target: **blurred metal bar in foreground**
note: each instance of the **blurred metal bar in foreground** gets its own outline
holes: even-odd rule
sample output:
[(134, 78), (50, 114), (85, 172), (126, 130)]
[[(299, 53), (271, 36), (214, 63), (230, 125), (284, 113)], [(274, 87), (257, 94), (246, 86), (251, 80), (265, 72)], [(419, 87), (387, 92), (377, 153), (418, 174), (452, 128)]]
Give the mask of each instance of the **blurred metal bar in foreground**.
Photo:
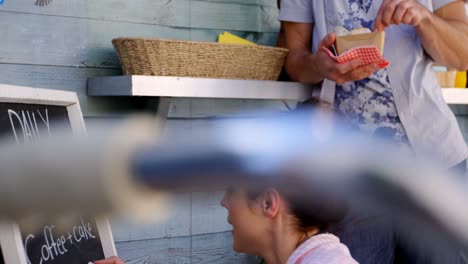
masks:
[(0, 164), (1, 169), (0, 178), (0, 217), (15, 220), (19, 220), (32, 216), (53, 219), (66, 214), (91, 216), (130, 210), (134, 209), (136, 213), (151, 213), (158, 212), (166, 203), (165, 196), (161, 192), (155, 192), (136, 182), (130, 172), (130, 161), (133, 154), (138, 149), (148, 145), (153, 145), (158, 138), (160, 129), (154, 119), (147, 117), (129, 119), (118, 125), (107, 123), (93, 127), (88, 127), (89, 136), (73, 137), (65, 129), (63, 133), (57, 132), (49, 138), (41, 140), (34, 144), (17, 145), (14, 141), (1, 141)]
[(468, 197), (466, 187), (441, 168), (429, 162), (420, 161), (389, 144), (364, 137), (345, 128), (341, 128), (322, 112), (297, 112), (297, 113), (239, 120), (226, 120), (217, 128), (204, 128), (175, 136), (176, 141), (160, 138), (154, 122), (144, 119), (131, 121), (119, 129), (99, 128), (100, 136), (91, 136), (85, 139), (58, 138), (32, 146), (14, 146), (10, 142), (0, 146), (4, 152), (0, 153), (1, 180), (0, 189), (0, 215), (10, 218), (24, 217), (34, 213), (47, 212), (58, 214), (75, 208), (92, 214), (123, 212), (133, 210), (153, 213), (166, 205), (164, 198), (166, 193), (176, 190), (218, 189), (233, 184), (286, 185), (304, 204), (319, 200), (338, 199), (346, 201), (356, 208), (383, 215), (410, 232), (422, 232), (436, 241), (468, 249)]

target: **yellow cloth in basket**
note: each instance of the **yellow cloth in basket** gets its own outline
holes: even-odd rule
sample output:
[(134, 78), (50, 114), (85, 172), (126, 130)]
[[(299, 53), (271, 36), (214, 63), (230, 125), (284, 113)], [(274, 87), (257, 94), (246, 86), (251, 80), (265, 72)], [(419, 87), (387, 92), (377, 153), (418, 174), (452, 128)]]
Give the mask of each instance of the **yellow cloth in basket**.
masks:
[(232, 34), (228, 32), (224, 32), (224, 33), (219, 35), (218, 38), (218, 42), (220, 43), (237, 44), (256, 45), (256, 44), (252, 42), (237, 36)]

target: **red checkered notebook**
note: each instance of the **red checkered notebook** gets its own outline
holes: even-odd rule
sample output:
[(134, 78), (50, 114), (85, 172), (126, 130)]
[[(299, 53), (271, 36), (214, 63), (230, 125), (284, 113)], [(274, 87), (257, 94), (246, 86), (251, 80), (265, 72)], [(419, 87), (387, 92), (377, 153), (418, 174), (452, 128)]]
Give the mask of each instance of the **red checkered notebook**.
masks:
[(390, 65), (390, 61), (386, 60), (380, 53), (380, 52), (376, 46), (359, 46), (361, 47), (356, 47), (349, 50), (339, 56), (335, 56), (330, 50), (324, 47), (323, 49), (336, 61), (339, 63), (343, 63), (348, 62), (355, 59), (361, 59), (361, 65), (368, 65), (374, 63), (381, 69), (382, 69)]

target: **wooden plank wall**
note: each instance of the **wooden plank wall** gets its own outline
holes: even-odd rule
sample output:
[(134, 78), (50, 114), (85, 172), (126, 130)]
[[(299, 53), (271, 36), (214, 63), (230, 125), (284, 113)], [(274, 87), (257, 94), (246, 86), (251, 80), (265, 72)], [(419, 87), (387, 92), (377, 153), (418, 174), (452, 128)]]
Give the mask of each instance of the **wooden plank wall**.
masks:
[[(276, 0), (54, 0), (48, 5), (42, 7), (35, 5), (35, 0), (5, 0), (0, 7), (0, 83), (74, 91), (78, 93), (87, 125), (115, 118), (120, 118), (126, 114), (137, 111), (155, 111), (158, 100), (141, 98), (95, 98), (86, 96), (86, 80), (91, 77), (121, 75), (120, 65), (111, 43), (112, 39), (118, 37), (148, 37), (208, 41), (215, 41), (218, 34), (228, 31), (260, 44), (275, 45), (278, 26)], [(251, 257), (232, 252), (230, 227), (226, 222), (226, 211), (218, 203), (223, 192), (207, 193), (185, 193), (176, 195), (165, 220), (159, 223), (133, 224), (123, 219), (113, 219), (112, 224), (118, 252), (128, 263), (254, 263)], [(167, 133), (177, 130), (190, 131), (193, 127), (216, 125), (216, 120), (213, 116), (233, 115), (249, 109), (284, 110), (284, 103), (271, 101), (232, 100), (179, 99), (172, 102), (167, 123)]]
[(7, 0), (0, 7), (0, 34), (3, 40), (0, 44), (0, 69), (3, 73), (0, 77), (0, 83), (72, 90), (79, 93), (84, 115), (101, 117), (107, 115), (113, 115), (117, 112), (131, 111), (138, 102), (134, 99), (124, 99), (118, 100), (106, 98), (90, 98), (86, 96), (86, 78), (96, 76), (106, 76), (120, 74), (120, 65), (111, 43), (112, 38), (125, 36), (165, 38), (191, 40), (215, 41), (218, 34), (226, 30), (261, 44), (274, 44), (278, 28), (277, 11), (274, 0), (197, 1), (193, 0), (134, 0), (130, 1), (116, 0), (55, 0), (45, 7), (35, 6), (33, 0)]

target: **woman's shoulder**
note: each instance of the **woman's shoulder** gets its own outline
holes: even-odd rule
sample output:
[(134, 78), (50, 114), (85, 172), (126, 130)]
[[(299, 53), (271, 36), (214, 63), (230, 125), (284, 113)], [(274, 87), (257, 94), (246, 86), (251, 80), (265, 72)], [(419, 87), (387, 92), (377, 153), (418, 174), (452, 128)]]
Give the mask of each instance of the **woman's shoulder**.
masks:
[(320, 263), (335, 264), (355, 264), (359, 263), (352, 258), (348, 248), (344, 244), (340, 243), (339, 238), (331, 234), (320, 234), (310, 238), (303, 244), (298, 248), (294, 252), (288, 260), (287, 264), (316, 264)]

